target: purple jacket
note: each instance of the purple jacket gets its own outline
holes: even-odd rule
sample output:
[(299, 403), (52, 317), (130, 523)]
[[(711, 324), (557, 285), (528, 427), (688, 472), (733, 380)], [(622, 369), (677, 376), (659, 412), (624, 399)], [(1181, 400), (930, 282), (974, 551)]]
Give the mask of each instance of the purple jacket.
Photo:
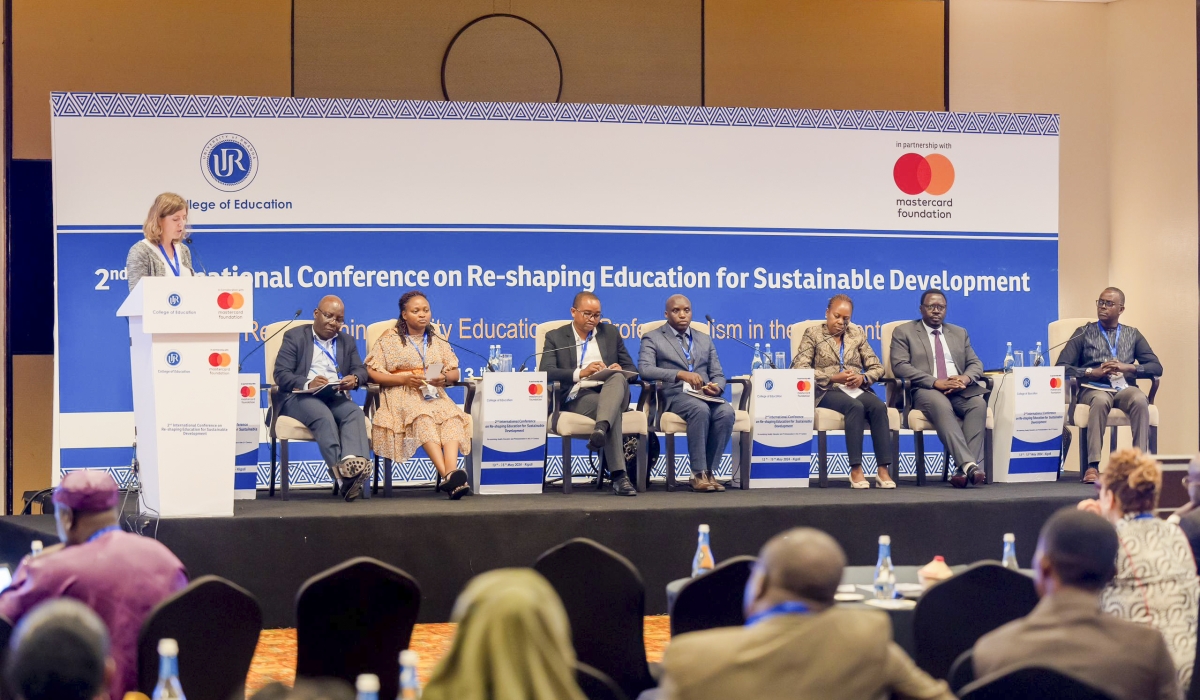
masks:
[(137, 689), (137, 638), (144, 619), (157, 604), (187, 585), (187, 574), (183, 565), (169, 549), (154, 539), (120, 531), (104, 534), (92, 541), (32, 558), (26, 557), (18, 568), (10, 587), (0, 594), (0, 615), (15, 625), (29, 611), (44, 601), (61, 597), (74, 598), (89, 606), (107, 625), (110, 635), (110, 652), (118, 668), (109, 697), (121, 699), (126, 691)]

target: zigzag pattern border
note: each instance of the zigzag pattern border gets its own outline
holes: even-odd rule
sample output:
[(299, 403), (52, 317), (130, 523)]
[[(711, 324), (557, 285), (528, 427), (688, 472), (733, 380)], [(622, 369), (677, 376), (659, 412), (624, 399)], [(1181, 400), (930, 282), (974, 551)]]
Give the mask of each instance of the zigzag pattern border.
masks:
[(1037, 135), (1058, 136), (1059, 114), (867, 110), (838, 110), (566, 103), (462, 102), (344, 98), (313, 98), (74, 92), (51, 92), (53, 117), (184, 118), (418, 119), (616, 123), (825, 129), (900, 132)]

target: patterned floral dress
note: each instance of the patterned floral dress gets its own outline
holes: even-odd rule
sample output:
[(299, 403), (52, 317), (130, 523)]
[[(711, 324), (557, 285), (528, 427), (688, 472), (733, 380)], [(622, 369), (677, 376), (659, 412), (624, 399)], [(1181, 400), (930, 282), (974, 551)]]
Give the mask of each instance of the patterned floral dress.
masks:
[(1190, 685), (1197, 641), (1198, 607), (1200, 603), (1200, 581), (1197, 577), (1195, 561), (1187, 538), (1178, 526), (1155, 517), (1145, 517), (1140, 514), (1127, 514), (1116, 526), (1120, 544), (1117, 560), (1117, 575), (1103, 592), (1101, 600), (1103, 610), (1120, 618), (1148, 625), (1161, 631), (1175, 665), (1179, 686), (1184, 692)]
[[(461, 455), (469, 454), (471, 447), (471, 417), (460, 409), (443, 389), (439, 389), (439, 398), (426, 401), (419, 389), (402, 386), (382, 388), (379, 406), (373, 417), (372, 445), (376, 454), (399, 463), (405, 462), (424, 444), (430, 442), (440, 444), (457, 440)], [(396, 373), (418, 369), (440, 361), (447, 371), (458, 368), (458, 359), (447, 343), (435, 338), (425, 351), (424, 364), (419, 351), (420, 343), (414, 344), (410, 338), (404, 344), (395, 328), (385, 332), (376, 343), (365, 360), (366, 367), (381, 373)]]

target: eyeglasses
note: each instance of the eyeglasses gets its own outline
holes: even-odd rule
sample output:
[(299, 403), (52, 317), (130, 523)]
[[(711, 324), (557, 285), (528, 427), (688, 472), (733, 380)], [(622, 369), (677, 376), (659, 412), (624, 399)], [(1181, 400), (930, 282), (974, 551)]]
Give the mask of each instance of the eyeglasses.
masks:
[(926, 305), (923, 307), (932, 312), (943, 312), (947, 309), (947, 305), (937, 304), (930, 305)]
[(1120, 305), (1119, 303), (1111, 300), (1098, 299), (1095, 303), (1098, 308), (1106, 309), (1115, 307)]
[(601, 312), (577, 311), (584, 319), (591, 320), (599, 320), (602, 316)]
[(317, 310), (321, 317), (328, 321), (335, 321), (340, 324), (344, 322), (344, 317), (340, 315), (334, 315), (328, 314), (323, 311), (319, 309)]

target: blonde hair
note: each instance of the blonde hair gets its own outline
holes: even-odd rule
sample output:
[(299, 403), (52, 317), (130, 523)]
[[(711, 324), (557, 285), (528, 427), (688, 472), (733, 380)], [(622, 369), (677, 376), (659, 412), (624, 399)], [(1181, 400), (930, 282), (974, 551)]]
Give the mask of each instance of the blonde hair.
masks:
[(1160, 467), (1152, 456), (1147, 455), (1135, 448), (1127, 448), (1112, 454), (1107, 468), (1100, 477), (1101, 483), (1105, 488), (1113, 493), (1115, 499), (1119, 502), (1124, 513), (1140, 513), (1153, 511), (1157, 507), (1162, 483), (1162, 472)]
[(187, 201), (178, 194), (168, 192), (157, 195), (148, 213), (143, 228), (145, 239), (151, 243), (157, 245), (161, 243), (162, 229), (160, 222), (162, 217), (170, 216), (182, 210), (186, 212), (188, 208)]

